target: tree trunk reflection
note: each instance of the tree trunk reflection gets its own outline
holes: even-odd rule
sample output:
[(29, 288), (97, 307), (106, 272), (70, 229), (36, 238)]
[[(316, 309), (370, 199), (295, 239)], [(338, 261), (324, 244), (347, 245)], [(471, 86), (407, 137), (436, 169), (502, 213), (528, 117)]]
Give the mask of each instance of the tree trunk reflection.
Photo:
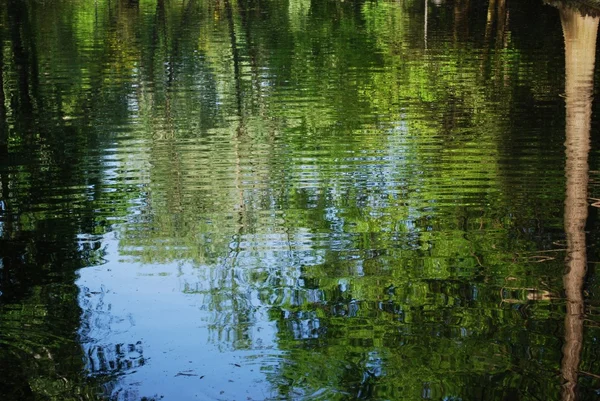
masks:
[(565, 381), (562, 394), (563, 400), (576, 400), (577, 394), (578, 369), (582, 347), (584, 302), (582, 291), (587, 263), (585, 226), (588, 214), (587, 188), (588, 184), (588, 155), (590, 148), (590, 134), (596, 38), (599, 18), (590, 16), (584, 16), (577, 11), (566, 7), (560, 7), (560, 13), (565, 43), (565, 67), (566, 77), (565, 84), (566, 106), (566, 164), (565, 168), (566, 184), (564, 223), (567, 242), (566, 270), (563, 279), (566, 296), (565, 337), (561, 367), (562, 375)]

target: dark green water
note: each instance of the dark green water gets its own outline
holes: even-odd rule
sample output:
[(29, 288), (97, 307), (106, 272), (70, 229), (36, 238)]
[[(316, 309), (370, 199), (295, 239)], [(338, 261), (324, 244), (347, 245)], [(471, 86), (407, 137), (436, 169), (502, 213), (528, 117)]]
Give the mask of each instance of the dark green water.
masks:
[(561, 17), (569, 43), (566, 54), (560, 11), (537, 0), (429, 0), (365, 1), (319, 0), (0, 0), (0, 400), (7, 400), (499, 400), (595, 400), (600, 398), (600, 240), (598, 205), (600, 194), (600, 129), (594, 93), (595, 18), (564, 9)]

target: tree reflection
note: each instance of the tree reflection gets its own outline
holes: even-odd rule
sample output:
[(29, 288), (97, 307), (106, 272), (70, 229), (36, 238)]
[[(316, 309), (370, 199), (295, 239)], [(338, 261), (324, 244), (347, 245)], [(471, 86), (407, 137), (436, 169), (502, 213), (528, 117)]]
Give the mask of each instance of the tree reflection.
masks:
[[(553, 223), (547, 204), (562, 205), (562, 171), (542, 190), (528, 186), (544, 169), (551, 144), (541, 135), (521, 148), (540, 152), (520, 159), (516, 132), (524, 127), (535, 131), (535, 118), (516, 126), (525, 106), (549, 116), (536, 102), (561, 88), (544, 77), (558, 75), (528, 59), (508, 21), (511, 1), (489, 0), (487, 20), (476, 0), (432, 1), (427, 55), (419, 47), (423, 18), (413, 18), (416, 0), (389, 2), (293, 0), (288, 1), (110, 1), (57, 3), (40, 13), (41, 6), (12, 0), (0, 11), (0, 165), (1, 199), (2, 299), (24, 309), (16, 325), (31, 324), (39, 310), (49, 315), (39, 332), (55, 333), (61, 313), (71, 319), (61, 332), (71, 345), (50, 347), (53, 355), (39, 360), (49, 365), (63, 353), (82, 358), (54, 382), (70, 375), (86, 385), (86, 375), (111, 381), (105, 393), (119, 399), (139, 397), (123, 374), (154, 369), (165, 350), (165, 336), (157, 334), (154, 349), (146, 337), (117, 330), (130, 316), (115, 306), (118, 299), (131, 311), (135, 296), (123, 287), (121, 299), (108, 290), (73, 286), (76, 268), (101, 263), (100, 241), (108, 220), (118, 219), (118, 255), (162, 268), (161, 272), (142, 270), (162, 290), (167, 276), (177, 274), (185, 303), (207, 309), (185, 315), (206, 326), (208, 348), (250, 351), (262, 359), (268, 346), (283, 352), (264, 371), (282, 398), (314, 397), (383, 398), (482, 399), (517, 399), (520, 389), (542, 382), (540, 391), (557, 398), (560, 340), (550, 332), (563, 321), (542, 314), (551, 301), (536, 287), (541, 272), (555, 280), (548, 288), (560, 288), (562, 262), (532, 264), (525, 254), (544, 248), (539, 221)], [(566, 397), (574, 396), (582, 335), (587, 169), (591, 81), (570, 80), (586, 65), (571, 45), (573, 64), (567, 68), (567, 196), (564, 221), (569, 241), (568, 273), (564, 276), (569, 306), (563, 364)], [(10, 382), (27, 385), (36, 371), (25, 366)], [(565, 10), (565, 30), (576, 36), (580, 30)], [(90, 282), (116, 286), (109, 269), (104, 277)], [(62, 26), (47, 40), (43, 26)], [(10, 153), (18, 166), (3, 164), (3, 153)], [(153, 305), (169, 305), (173, 295), (166, 295)], [(18, 360), (0, 357), (5, 366), (19, 364)], [(140, 309), (140, 321), (157, 311)], [(469, 38), (484, 37), (484, 49)], [(479, 11), (481, 26), (471, 23)], [(60, 266), (66, 273), (55, 281)], [(533, 364), (550, 368), (541, 373)], [(205, 340), (204, 333), (189, 348)], [(0, 316), (11, 317), (9, 307)]]
[(566, 188), (564, 215), (564, 224), (567, 242), (566, 270), (563, 278), (566, 297), (565, 338), (561, 367), (562, 375), (566, 382), (563, 388), (563, 400), (575, 400), (577, 396), (578, 371), (580, 362), (583, 340), (584, 297), (582, 293), (587, 264), (585, 227), (588, 215), (588, 187), (589, 175), (588, 156), (590, 149), (590, 136), (592, 109), (593, 79), (596, 41), (599, 20), (598, 16), (588, 15), (562, 4), (559, 8), (565, 43), (565, 55), (566, 151), (566, 164), (565, 168)]
[[(111, 104), (99, 100), (110, 91), (103, 90), (110, 82), (83, 77), (81, 61), (75, 45), (79, 32), (72, 30), (53, 31), (54, 23), (73, 24), (77, 13), (71, 5), (63, 4), (46, 8), (34, 3), (9, 0), (0, 1), (0, 378), (0, 398), (8, 400), (99, 400), (98, 391), (106, 377), (88, 377), (77, 332), (81, 322), (78, 288), (74, 283), (79, 268), (101, 263), (105, 253), (99, 239), (107, 228), (105, 215), (97, 207), (99, 203), (112, 204), (116, 209), (109, 214), (116, 217), (126, 191), (108, 193), (102, 189), (106, 180), (99, 155), (107, 146), (111, 132), (93, 128), (106, 125), (90, 123), (102, 119), (102, 107), (91, 108), (91, 104)], [(47, 40), (49, 31), (58, 35), (58, 41)], [(103, 69), (102, 63), (96, 63), (86, 71)], [(120, 95), (114, 89), (111, 94)]]

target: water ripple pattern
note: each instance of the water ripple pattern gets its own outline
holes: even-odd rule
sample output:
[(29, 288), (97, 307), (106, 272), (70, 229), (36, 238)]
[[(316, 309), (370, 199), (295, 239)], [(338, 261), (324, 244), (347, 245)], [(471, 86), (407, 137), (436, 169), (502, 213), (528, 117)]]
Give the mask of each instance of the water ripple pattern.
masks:
[[(111, 0), (55, 2), (0, 1), (0, 372), (8, 384), (0, 386), (1, 397), (24, 400), (409, 400), (559, 400), (577, 392), (578, 400), (596, 400), (600, 386), (598, 283), (594, 268), (600, 243), (596, 228), (599, 191), (597, 125), (591, 116), (592, 98), (584, 98), (586, 114), (564, 111), (573, 92), (565, 89), (565, 57), (561, 18), (594, 18), (534, 1), (478, 0), (319, 1), (315, 0)], [(579, 285), (578, 311), (575, 316), (566, 268), (573, 258), (573, 239), (584, 234), (576, 255), (587, 254), (587, 279)], [(573, 156), (588, 160), (576, 199), (567, 196)], [(580, 343), (578, 365), (569, 369), (565, 351), (573, 341)], [(565, 144), (565, 127), (587, 127), (582, 140)], [(573, 206), (587, 217), (575, 228), (564, 216)], [(593, 92), (594, 81), (588, 76), (584, 89)], [(582, 319), (581, 332), (570, 330)]]

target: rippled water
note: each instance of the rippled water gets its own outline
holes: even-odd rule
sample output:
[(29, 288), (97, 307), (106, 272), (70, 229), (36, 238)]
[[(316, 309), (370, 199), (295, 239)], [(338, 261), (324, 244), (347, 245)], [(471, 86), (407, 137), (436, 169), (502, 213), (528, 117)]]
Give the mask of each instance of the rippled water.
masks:
[(600, 191), (598, 128), (594, 100), (595, 10), (582, 10), (587, 17), (557, 1), (475, 0), (322, 1), (316, 0), (158, 0), (34, 1), (0, 0), (0, 393), (3, 400), (438, 400), (596, 400), (600, 395), (600, 294), (595, 270), (600, 249), (597, 226)]

